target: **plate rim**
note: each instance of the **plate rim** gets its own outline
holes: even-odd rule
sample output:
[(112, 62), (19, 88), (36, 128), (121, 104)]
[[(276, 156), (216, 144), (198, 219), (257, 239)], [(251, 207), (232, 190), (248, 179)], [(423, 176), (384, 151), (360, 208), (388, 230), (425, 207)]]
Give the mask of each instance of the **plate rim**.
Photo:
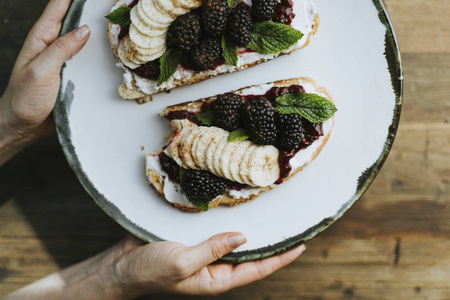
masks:
[[(403, 75), (400, 50), (393, 26), (382, 0), (371, 0), (377, 9), (380, 22), (386, 27), (385, 42), (385, 57), (388, 63), (388, 68), (391, 76), (390, 80), (395, 94), (395, 105), (392, 122), (389, 128), (384, 148), (379, 158), (359, 176), (357, 188), (354, 195), (340, 208), (336, 214), (325, 219), (301, 233), (275, 244), (251, 250), (234, 252), (226, 255), (220, 260), (228, 262), (237, 263), (262, 259), (286, 252), (308, 241), (327, 228), (344, 215), (364, 194), (377, 176), (388, 156), (393, 145), (399, 124), (403, 98)], [(161, 237), (155, 235), (134, 223), (129, 219), (113, 204), (102, 195), (88, 178), (76, 153), (71, 140), (71, 132), (68, 123), (68, 116), (73, 97), (74, 84), (69, 80), (64, 90), (62, 86), (65, 67), (65, 63), (60, 73), (61, 85), (53, 113), (58, 139), (67, 160), (85, 190), (99, 207), (122, 227), (139, 238), (147, 242), (164, 241)], [(60, 36), (78, 27), (86, 0), (74, 0), (71, 5), (62, 23)]]

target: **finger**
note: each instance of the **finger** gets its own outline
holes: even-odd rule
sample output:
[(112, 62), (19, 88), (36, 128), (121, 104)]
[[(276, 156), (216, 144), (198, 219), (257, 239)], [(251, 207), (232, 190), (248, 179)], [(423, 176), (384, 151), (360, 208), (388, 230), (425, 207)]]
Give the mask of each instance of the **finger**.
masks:
[(22, 49), (21, 54), (18, 59), (19, 65), (24, 65), (35, 58), (57, 39), (61, 28), (61, 23), (72, 1), (70, 0), (51, 0), (41, 16), (29, 33)]
[(260, 261), (247, 262), (236, 266), (231, 275), (231, 288), (242, 286), (263, 278), (271, 274), (281, 268), (287, 265), (296, 259), (299, 255), (305, 251), (306, 247), (304, 244), (300, 246), (280, 255), (264, 259)]
[(70, 32), (59, 38), (54, 42), (31, 63), (34, 70), (39, 73), (39, 77), (44, 78), (48, 78), (60, 73), (60, 70), (64, 62), (79, 52), (83, 47), (87, 41), (90, 35), (90, 31), (89, 26), (85, 25), (71, 32)]
[[(42, 23), (50, 23), (54, 25), (60, 25), (69, 7), (72, 2), (72, 0), (51, 0), (44, 11), (41, 17), (38, 21), (37, 24)], [(59, 33), (59, 28), (58, 28), (53, 29), (58, 31), (55, 33)]]
[(204, 242), (196, 246), (186, 248), (181, 255), (180, 259), (185, 261), (188, 273), (192, 274), (196, 272), (200, 269), (216, 261), (225, 255), (229, 253), (243, 244), (248, 240), (240, 233), (235, 232), (233, 233), (224, 233), (216, 235)]

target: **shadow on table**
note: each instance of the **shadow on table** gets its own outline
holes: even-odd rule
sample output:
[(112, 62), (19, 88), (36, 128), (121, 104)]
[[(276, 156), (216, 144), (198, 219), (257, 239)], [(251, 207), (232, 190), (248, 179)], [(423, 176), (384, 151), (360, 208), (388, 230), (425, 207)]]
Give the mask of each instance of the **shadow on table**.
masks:
[(0, 205), (12, 198), (16, 199), (14, 205), (18, 207), (26, 220), (35, 231), (36, 237), (40, 239), (54, 259), (62, 268), (98, 253), (112, 245), (125, 235), (126, 231), (116, 223), (100, 209), (85, 191), (68, 164), (55, 136), (41, 141), (27, 149), (5, 165), (0, 170)]

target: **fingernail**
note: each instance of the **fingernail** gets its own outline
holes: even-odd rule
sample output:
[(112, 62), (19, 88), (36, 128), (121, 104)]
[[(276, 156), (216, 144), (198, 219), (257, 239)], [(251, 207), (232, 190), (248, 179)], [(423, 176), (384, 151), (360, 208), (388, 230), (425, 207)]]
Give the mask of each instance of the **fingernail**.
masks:
[(77, 39), (81, 41), (85, 39), (88, 35), (90, 33), (90, 29), (87, 25), (83, 25), (75, 30), (74, 33)]
[(228, 237), (227, 240), (229, 244), (230, 248), (236, 248), (243, 244), (247, 242), (247, 240), (245, 236), (241, 234), (236, 234), (238, 235), (233, 235)]

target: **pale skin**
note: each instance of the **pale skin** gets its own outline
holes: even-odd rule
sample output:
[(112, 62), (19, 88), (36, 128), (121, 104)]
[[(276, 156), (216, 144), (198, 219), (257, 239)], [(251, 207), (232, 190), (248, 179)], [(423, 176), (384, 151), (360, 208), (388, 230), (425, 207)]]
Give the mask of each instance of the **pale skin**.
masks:
[[(283, 254), (262, 260), (239, 264), (219, 263), (215, 262), (247, 241), (243, 234), (238, 232), (219, 233), (197, 246), (188, 247), (175, 242), (159, 242), (147, 244), (130, 235), (124, 238), (121, 242), (102, 253), (73, 266), (50, 275), (3, 298), (5, 299), (132, 299), (141, 295), (166, 293), (196, 295), (216, 295), (263, 278), (295, 260), (306, 249), (303, 245)], [(60, 69), (65, 61), (79, 52), (88, 41), (91, 29), (85, 25), (63, 36), (58, 38), (62, 20), (71, 2), (70, 0), (51, 0), (43, 14), (30, 32), (26, 40), (14, 67), (8, 87), (0, 100), (0, 166), (29, 145), (55, 132), (51, 112), (54, 106), (60, 85)]]

